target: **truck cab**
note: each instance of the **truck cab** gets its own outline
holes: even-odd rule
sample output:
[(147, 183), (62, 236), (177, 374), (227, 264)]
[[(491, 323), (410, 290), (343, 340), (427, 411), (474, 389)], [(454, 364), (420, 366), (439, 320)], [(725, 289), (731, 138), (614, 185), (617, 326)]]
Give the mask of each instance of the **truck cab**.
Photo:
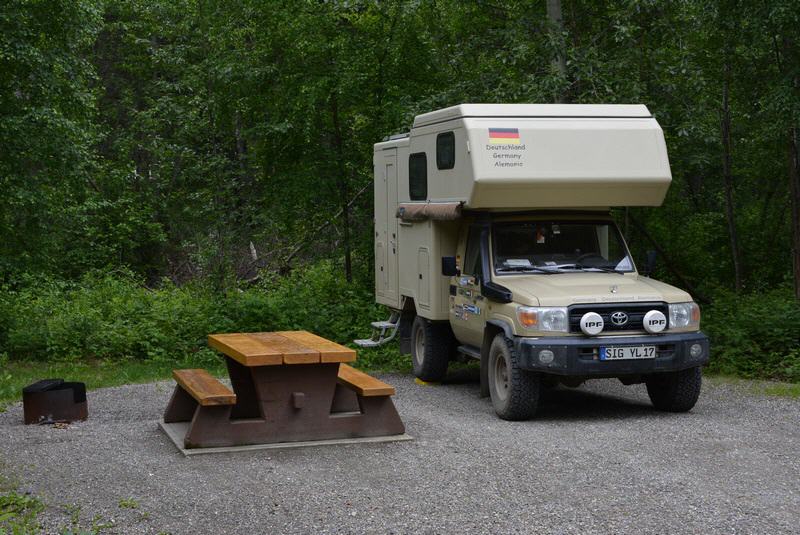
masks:
[(441, 381), (451, 360), (475, 358), (480, 362), (481, 394), (489, 396), (499, 417), (512, 420), (532, 418), (536, 412), (541, 390), (553, 385), (577, 386), (589, 378), (617, 378), (626, 384), (645, 383), (655, 408), (668, 411), (690, 411), (699, 397), (702, 366), (709, 361), (708, 338), (699, 330), (700, 309), (688, 293), (640, 273), (610, 212), (612, 206), (660, 206), (672, 178), (661, 129), (644, 106), (604, 105), (463, 105), (418, 116), (410, 133), (375, 145), (376, 299), (394, 311), (389, 321), (376, 323), (379, 334), (361, 345), (378, 345), (399, 335), (401, 351), (410, 353), (415, 374), (424, 381)]

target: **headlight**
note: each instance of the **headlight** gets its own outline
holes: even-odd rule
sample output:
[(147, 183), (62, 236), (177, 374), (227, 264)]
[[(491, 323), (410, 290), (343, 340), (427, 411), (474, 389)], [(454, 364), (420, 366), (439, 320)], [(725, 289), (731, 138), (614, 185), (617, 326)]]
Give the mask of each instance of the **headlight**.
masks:
[(700, 318), (700, 310), (698, 305), (692, 301), (687, 303), (669, 304), (669, 327), (672, 329), (699, 328)]
[(521, 306), (517, 308), (517, 314), (520, 324), (525, 328), (534, 331), (568, 332), (568, 317), (566, 308), (543, 307), (525, 307)]

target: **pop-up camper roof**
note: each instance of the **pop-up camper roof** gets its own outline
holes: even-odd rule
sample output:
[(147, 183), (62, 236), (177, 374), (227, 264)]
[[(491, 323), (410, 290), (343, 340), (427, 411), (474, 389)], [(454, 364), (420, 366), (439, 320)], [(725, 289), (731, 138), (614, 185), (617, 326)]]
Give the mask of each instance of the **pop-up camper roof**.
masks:
[(554, 117), (583, 118), (591, 117), (596, 118), (610, 117), (619, 118), (653, 118), (646, 106), (642, 105), (624, 105), (610, 104), (598, 105), (576, 104), (462, 104), (415, 116), (413, 126), (415, 128), (451, 119), (477, 117), (504, 118), (550, 118)]
[[(671, 174), (662, 129), (644, 105), (491, 104), (464, 104), (416, 116), (409, 138), (409, 153), (427, 153), (427, 202), (461, 202), (470, 209), (592, 208), (616, 206), (655, 206), (661, 204), (671, 181)], [(453, 132), (455, 156), (452, 169), (442, 168), (440, 155), (449, 132)]]

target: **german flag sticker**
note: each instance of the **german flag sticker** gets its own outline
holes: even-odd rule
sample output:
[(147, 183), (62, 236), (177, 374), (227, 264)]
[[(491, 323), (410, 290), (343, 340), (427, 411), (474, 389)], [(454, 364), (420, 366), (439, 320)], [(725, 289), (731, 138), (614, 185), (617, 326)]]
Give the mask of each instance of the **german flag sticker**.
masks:
[(520, 144), (520, 138), (518, 128), (489, 128), (489, 144)]

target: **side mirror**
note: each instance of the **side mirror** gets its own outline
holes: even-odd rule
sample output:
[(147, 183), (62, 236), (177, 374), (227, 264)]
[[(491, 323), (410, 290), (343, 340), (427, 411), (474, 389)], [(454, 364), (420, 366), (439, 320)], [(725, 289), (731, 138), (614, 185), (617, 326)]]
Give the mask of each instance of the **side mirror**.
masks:
[(447, 276), (457, 276), (460, 274), (456, 263), (456, 257), (452, 256), (446, 256), (442, 258), (442, 275)]
[(654, 250), (648, 250), (646, 254), (646, 259), (643, 268), (642, 274), (649, 277), (655, 269), (656, 264), (657, 252)]

